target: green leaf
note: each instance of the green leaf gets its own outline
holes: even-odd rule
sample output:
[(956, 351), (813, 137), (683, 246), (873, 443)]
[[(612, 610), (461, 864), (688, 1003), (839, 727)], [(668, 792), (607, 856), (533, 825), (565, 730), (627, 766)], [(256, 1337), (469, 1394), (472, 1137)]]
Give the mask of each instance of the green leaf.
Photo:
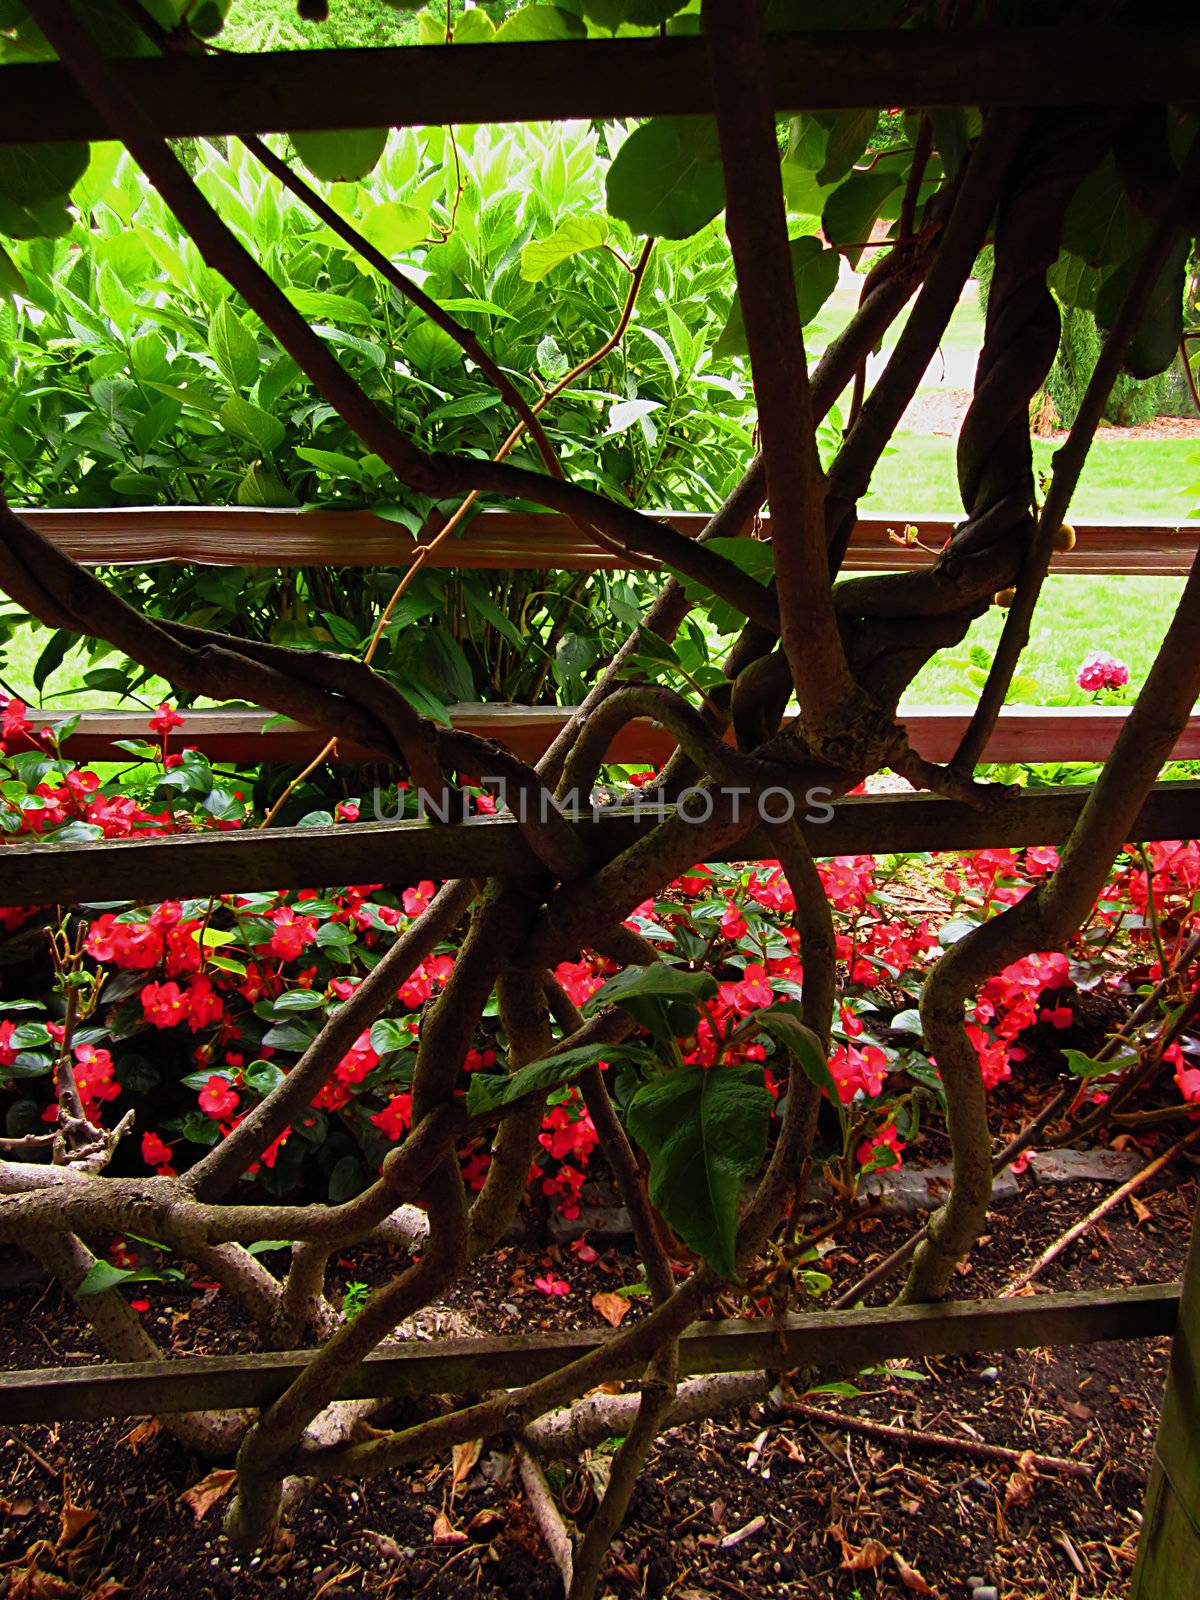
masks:
[(690, 0), (582, 0), (581, 8), (585, 17), (599, 27), (615, 32), (622, 25), (655, 29), (686, 8)]
[[(839, 269), (838, 251), (823, 248), (819, 239), (809, 235), (788, 242), (801, 324), (806, 326), (818, 313), (837, 285)], [(728, 318), (714, 348), (714, 353), (719, 357), (748, 354), (739, 294), (735, 293)]]
[(370, 309), (350, 296), (294, 286), (286, 287), (285, 293), (295, 309), (311, 320), (321, 320), (353, 326), (374, 327), (374, 319)]
[(7, 295), (27, 293), (27, 286), (24, 277), (16, 263), (6, 251), (0, 248), (0, 294)]
[(573, 1081), (602, 1060), (611, 1062), (622, 1056), (650, 1055), (647, 1051), (637, 1051), (636, 1047), (610, 1045), (577, 1047), (544, 1057), (508, 1075), (475, 1072), (470, 1075), (467, 1093), (467, 1109), (470, 1116), (482, 1115), (534, 1093), (546, 1094)]
[(640, 234), (669, 238), (684, 238), (699, 231), (721, 211), (725, 202), (724, 180), (715, 125), (711, 119), (700, 117), (655, 118), (634, 130), (620, 148), (605, 177), (608, 212)]
[(569, 11), (548, 4), (532, 4), (517, 10), (495, 30), (496, 41), (511, 42), (528, 42), (550, 40), (563, 40), (583, 37), (586, 30), (581, 20)]
[(826, 202), (822, 217), (822, 226), (828, 240), (843, 251), (852, 264), (856, 264), (884, 201), (899, 184), (900, 176), (898, 170), (878, 170), (854, 173), (836, 189)]
[(879, 112), (874, 108), (841, 112), (816, 118), (828, 129), (823, 162), (817, 173), (817, 181), (824, 185), (835, 183), (846, 175), (865, 152), (870, 138), (878, 123)]
[(257, 341), (229, 303), (225, 301), (220, 305), (209, 323), (208, 336), (209, 351), (221, 372), (234, 390), (248, 389), (259, 375), (260, 360)]
[(640, 1088), (629, 1102), (627, 1117), (629, 1132), (650, 1159), (649, 1192), (651, 1200), (680, 1238), (725, 1278), (736, 1278), (734, 1250), (738, 1199), (743, 1183), (756, 1171), (764, 1156), (773, 1100), (763, 1081), (762, 1068), (751, 1066), (684, 1069)]
[(431, 230), (431, 222), (428, 212), (417, 206), (402, 201), (386, 201), (369, 206), (357, 223), (360, 232), (368, 241), (385, 254), (391, 256), (410, 250), (427, 238)]
[(1061, 239), (1062, 247), (1093, 265), (1117, 264), (1125, 261), (1147, 242), (1150, 225), (1129, 199), (1120, 178), (1114, 157), (1110, 155), (1092, 171), (1075, 192), (1065, 214)]
[(74, 1291), (77, 1298), (100, 1294), (127, 1284), (137, 1282), (162, 1282), (162, 1274), (147, 1268), (135, 1269), (121, 1269), (102, 1259), (97, 1259)]
[(85, 142), (30, 145), (0, 145), (0, 231), (16, 238), (59, 237), (71, 228), (71, 217), (67, 207), (71, 188), (83, 175), (89, 162), (89, 147)]
[(695, 1001), (714, 999), (717, 994), (717, 982), (709, 973), (688, 971), (662, 963), (645, 966), (630, 966), (610, 978), (588, 1001), (588, 1010), (594, 1010), (606, 1005), (623, 1005), (627, 1000), (642, 998)]
[(520, 264), (521, 277), (528, 282), (538, 282), (564, 262), (582, 253), (602, 248), (607, 243), (609, 232), (607, 218), (594, 213), (567, 218), (547, 239), (528, 242), (521, 251)]
[(1098, 1060), (1077, 1049), (1067, 1048), (1061, 1051), (1073, 1076), (1086, 1080), (1107, 1076), (1136, 1064), (1139, 1058), (1134, 1052), (1127, 1051), (1106, 1060)]
[[(1181, 345), (1183, 333), (1183, 300), (1188, 262), (1192, 241), (1186, 234), (1180, 234), (1149, 296), (1139, 324), (1122, 360), (1123, 369), (1136, 379), (1147, 379), (1165, 371), (1174, 361)], [(1135, 258), (1116, 270), (1101, 286), (1096, 297), (1095, 310), (1096, 321), (1102, 328), (1112, 329), (1140, 264), (1140, 259)]]
[(289, 136), (296, 152), (302, 162), (315, 177), (324, 182), (356, 181), (365, 177), (374, 169), (386, 146), (389, 130), (385, 128), (294, 132)]
[(226, 428), (250, 441), (260, 450), (269, 453), (282, 444), (286, 436), (285, 426), (269, 413), (238, 396), (231, 396), (220, 409), (219, 418)]
[(826, 1053), (815, 1033), (800, 1021), (797, 1009), (789, 1002), (762, 1009), (752, 1015), (759, 1029), (777, 1040), (798, 1062), (811, 1083), (826, 1093), (835, 1107), (841, 1104), (839, 1091), (828, 1065)]
[(283, 993), (275, 999), (272, 1008), (273, 1015), (279, 1015), (320, 1009), (325, 1003), (325, 995), (318, 991), (298, 989)]

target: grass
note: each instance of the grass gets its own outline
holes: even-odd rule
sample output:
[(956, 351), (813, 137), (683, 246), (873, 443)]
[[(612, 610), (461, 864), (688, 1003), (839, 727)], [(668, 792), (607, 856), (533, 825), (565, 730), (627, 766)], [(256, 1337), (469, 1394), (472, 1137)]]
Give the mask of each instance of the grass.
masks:
[[(1130, 703), (1149, 669), (1183, 587), (1183, 578), (1167, 577), (1101, 576), (1049, 577), (1009, 703), (1046, 706), (1091, 704), (1094, 698), (1076, 685), (1077, 670), (1090, 649), (1104, 649), (1129, 667), (1131, 684), (1119, 694), (1106, 696), (1106, 704)], [(979, 644), (991, 655), (998, 640), (1006, 612), (993, 606), (971, 629), (962, 646), (932, 661), (914, 680), (904, 700), (908, 706), (975, 703), (979, 687), (967, 676), (969, 646)]]
[[(1079, 521), (1180, 522), (1200, 511), (1200, 438), (1129, 438), (1113, 430), (1101, 430), (1092, 447), (1071, 509)], [(864, 511), (916, 518), (923, 516), (962, 517), (955, 472), (955, 442), (954, 438), (898, 432), (876, 471), (870, 493), (861, 504)], [(1034, 457), (1039, 471), (1048, 472), (1055, 444), (1047, 439), (1034, 439)]]

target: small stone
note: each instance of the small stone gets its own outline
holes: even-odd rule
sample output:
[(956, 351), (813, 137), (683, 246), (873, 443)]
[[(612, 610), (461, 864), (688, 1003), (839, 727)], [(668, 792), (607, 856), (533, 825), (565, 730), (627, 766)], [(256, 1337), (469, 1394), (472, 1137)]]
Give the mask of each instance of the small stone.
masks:
[(999, 1591), (995, 1586), (985, 1585), (974, 1588), (972, 1595), (972, 1600), (999, 1600)]
[(998, 1367), (993, 1366), (988, 1366), (980, 1371), (978, 1375), (981, 1382), (991, 1384), (997, 1382), (999, 1375)]
[(967, 1578), (966, 1583), (967, 1587), (973, 1591), (978, 1588), (986, 1586), (986, 1579), (981, 1576), (972, 1576)]

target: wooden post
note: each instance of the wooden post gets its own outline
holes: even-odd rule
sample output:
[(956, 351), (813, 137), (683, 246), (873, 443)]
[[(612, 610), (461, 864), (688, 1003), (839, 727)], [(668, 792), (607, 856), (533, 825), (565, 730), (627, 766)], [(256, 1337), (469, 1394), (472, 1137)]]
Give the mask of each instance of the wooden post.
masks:
[(1200, 1208), (1198, 1212), (1183, 1281), (1178, 1321), (1172, 1344), (1169, 1371), (1143, 1513), (1143, 1523), (1129, 1600), (1193, 1600), (1200, 1586)]

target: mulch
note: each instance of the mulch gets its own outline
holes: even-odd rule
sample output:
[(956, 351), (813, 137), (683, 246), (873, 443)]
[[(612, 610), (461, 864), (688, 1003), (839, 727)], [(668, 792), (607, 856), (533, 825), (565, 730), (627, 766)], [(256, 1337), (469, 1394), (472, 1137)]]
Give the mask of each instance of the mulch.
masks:
[[(796, 1417), (768, 1402), (717, 1420), (675, 1429), (659, 1440), (609, 1560), (606, 1593), (626, 1597), (876, 1600), (924, 1593), (967, 1600), (979, 1584), (1028, 1600), (1117, 1600), (1127, 1589), (1165, 1368), (1165, 1340), (886, 1365), (808, 1398), (826, 1410), (962, 1438), (965, 1451), (920, 1451)], [(233, 1553), (220, 1532), (223, 1496), (199, 1516), (183, 1497), (212, 1471), (150, 1424), (125, 1422), (8, 1428), (0, 1440), (0, 1581), (11, 1600), (179, 1596), (194, 1600), (329, 1600), (343, 1595), (539, 1597), (562, 1594), (501, 1443), (489, 1442), (455, 1487), (450, 1459), (368, 1480), (317, 1485), (267, 1552), (247, 1557)], [(582, 1263), (567, 1249), (513, 1245), (476, 1269), (451, 1297), (459, 1314), (482, 1332), (600, 1323), (590, 1297), (637, 1281), (633, 1258), (615, 1246)], [(1185, 1161), (1104, 1220), (1045, 1272), (1044, 1290), (1166, 1281), (1180, 1274), (1196, 1199), (1195, 1168)], [(962, 1295), (992, 1294), (1107, 1191), (1093, 1183), (1039, 1189), (1027, 1175), (1021, 1199), (998, 1208), (961, 1284)], [(15, 1367), (100, 1359), (92, 1333), (60, 1290), (32, 1280), (10, 1290), (0, 1314), (0, 1364)], [(189, 1274), (181, 1283), (149, 1286), (148, 1324), (172, 1354), (250, 1348), (254, 1340), (238, 1310)], [(911, 1221), (871, 1218), (824, 1263), (840, 1285), (907, 1234)], [(565, 1511), (584, 1520), (604, 1482), (611, 1450), (600, 1449), (578, 1464), (546, 1469)], [(1086, 1480), (972, 1460), (975, 1439), (1087, 1463)], [(385, 1276), (393, 1263), (377, 1253), (345, 1256), (336, 1270), (342, 1284)], [(548, 1298), (533, 1282), (549, 1272), (570, 1282), (569, 1295)]]

